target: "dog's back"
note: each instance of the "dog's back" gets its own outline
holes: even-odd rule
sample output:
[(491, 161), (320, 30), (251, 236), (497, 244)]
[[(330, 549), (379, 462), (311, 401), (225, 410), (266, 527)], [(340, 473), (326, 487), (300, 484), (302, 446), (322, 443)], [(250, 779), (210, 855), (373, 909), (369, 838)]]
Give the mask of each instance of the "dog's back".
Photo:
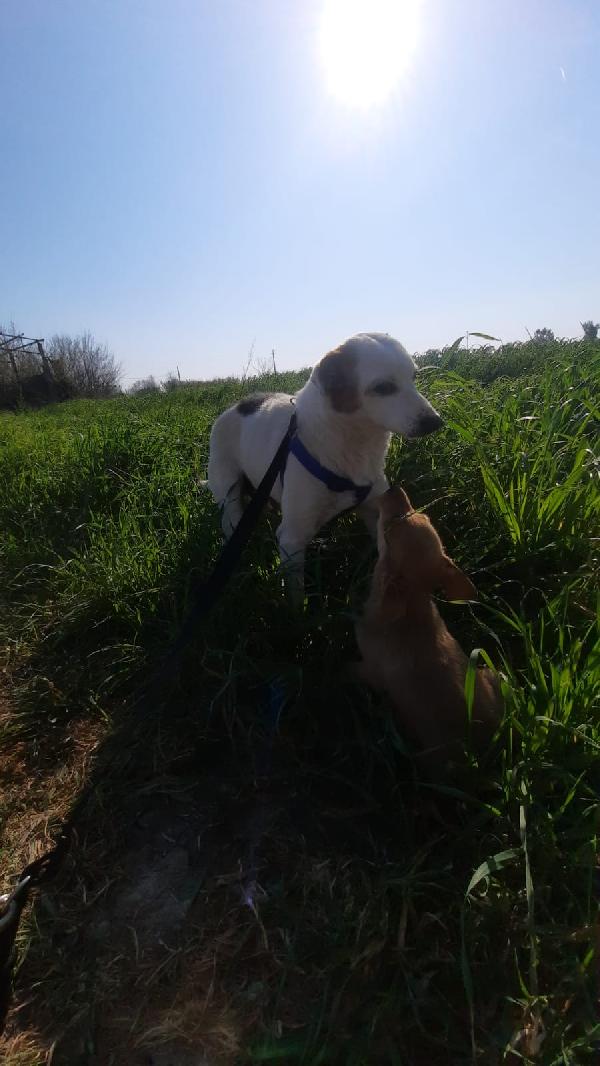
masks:
[[(288, 426), (293, 413), (292, 396), (280, 393), (257, 393), (246, 397), (225, 411), (216, 419), (211, 432), (207, 483), (216, 499), (221, 505), (237, 487), (242, 492), (244, 476), (254, 488), (259, 484), (267, 469)], [(277, 483), (273, 489), (273, 498), (279, 499), (281, 487)], [(240, 519), (237, 509), (232, 526)]]

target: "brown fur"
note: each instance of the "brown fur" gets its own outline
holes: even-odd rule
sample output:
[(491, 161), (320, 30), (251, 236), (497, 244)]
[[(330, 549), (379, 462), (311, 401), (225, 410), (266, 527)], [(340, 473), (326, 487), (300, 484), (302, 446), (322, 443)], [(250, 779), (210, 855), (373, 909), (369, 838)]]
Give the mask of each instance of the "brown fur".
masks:
[(358, 391), (357, 358), (351, 342), (346, 342), (328, 353), (322, 360), (318, 369), (318, 380), (329, 399), (333, 408), (340, 413), (352, 413), (358, 410), (360, 406)]
[[(440, 538), (427, 517), (413, 512), (405, 491), (396, 487), (381, 497), (378, 532), (379, 556), (363, 618), (357, 624), (356, 633), (363, 660), (359, 667), (360, 674), (372, 687), (388, 692), (403, 725), (424, 751), (423, 758), (430, 769), (439, 770), (452, 759), (460, 758), (462, 744), (467, 740), (469, 725), (464, 689), (468, 658), (448, 631), (432, 599), (435, 590), (441, 588), (450, 599), (475, 599), (477, 594), (471, 582), (445, 553)], [(477, 669), (471, 727), (471, 738), (476, 748), (489, 743), (501, 716), (502, 700), (497, 679), (491, 669)]]

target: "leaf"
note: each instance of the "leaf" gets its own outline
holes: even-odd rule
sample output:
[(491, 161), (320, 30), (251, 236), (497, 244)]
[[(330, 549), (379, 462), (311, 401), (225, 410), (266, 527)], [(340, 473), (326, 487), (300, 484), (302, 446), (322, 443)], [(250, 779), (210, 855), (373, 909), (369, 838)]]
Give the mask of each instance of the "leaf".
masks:
[(452, 429), (463, 439), (470, 444), (474, 444), (476, 440), (475, 435), (472, 430), (448, 418), (447, 423), (448, 427)]
[(492, 341), (496, 342), (501, 343), (501, 339), (485, 333), (481, 332), (469, 331), (469, 336), (473, 336)]
[(275, 1044), (271, 1043), (257, 1047), (250, 1052), (252, 1062), (272, 1062), (276, 1061), (283, 1062), (287, 1060), (288, 1062), (292, 1059), (301, 1059), (304, 1053), (305, 1049), (303, 1045), (297, 1041), (279, 1041)]
[(482, 463), (480, 466), (486, 492), (491, 504), (495, 506), (504, 519), (514, 544), (520, 543), (522, 536), (522, 532), (516, 515), (508, 502), (505, 498), (495, 473), (486, 465)]
[(461, 343), (464, 338), (464, 334), (458, 338), (447, 348), (443, 351), (443, 355), (446, 356), (454, 353), (459, 347)]
[(464, 692), (469, 723), (472, 723), (473, 702), (474, 703), (477, 663), (481, 650), (480, 648), (475, 648), (470, 655), (465, 679)]
[(521, 849), (509, 849), (504, 851), (497, 853), (486, 860), (477, 868), (472, 877), (465, 893), (466, 899), (472, 892), (473, 888), (485, 878), (489, 877), (498, 870), (521, 856)]

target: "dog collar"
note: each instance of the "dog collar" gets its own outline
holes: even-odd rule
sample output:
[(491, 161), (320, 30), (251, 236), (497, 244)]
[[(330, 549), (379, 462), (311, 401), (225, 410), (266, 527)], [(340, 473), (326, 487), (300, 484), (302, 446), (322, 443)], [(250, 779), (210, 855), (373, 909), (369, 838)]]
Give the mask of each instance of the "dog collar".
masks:
[(402, 514), (394, 515), (387, 519), (386, 524), (405, 520), (409, 518), (418, 512), (414, 509), (410, 509)]
[[(289, 453), (293, 454), (305, 469), (324, 484), (333, 492), (354, 492), (357, 506), (363, 503), (371, 491), (372, 485), (358, 485), (351, 480), (336, 473), (323, 466), (307, 449), (295, 433), (290, 442)], [(283, 470), (281, 480), (283, 485)]]

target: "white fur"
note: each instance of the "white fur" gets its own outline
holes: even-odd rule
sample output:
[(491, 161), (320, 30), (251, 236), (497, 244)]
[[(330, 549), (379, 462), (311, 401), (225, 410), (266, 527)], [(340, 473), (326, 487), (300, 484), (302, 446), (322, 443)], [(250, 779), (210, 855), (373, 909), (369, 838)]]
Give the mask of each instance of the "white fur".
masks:
[[(329, 389), (323, 384), (322, 361), (313, 370), (307, 383), (294, 397), (284, 394), (271, 394), (253, 414), (240, 414), (237, 405), (226, 410), (215, 422), (211, 433), (208, 484), (221, 509), (224, 534), (229, 536), (243, 513), (242, 480), (244, 474), (255, 488), (264, 475), (287, 428), (295, 406), (298, 437), (320, 464), (360, 485), (373, 484), (368, 498), (358, 509), (373, 535), (377, 524), (376, 498), (388, 489), (383, 467), (393, 431), (413, 438), (438, 428), (442, 421), (429, 403), (418, 391), (414, 383), (415, 365), (403, 346), (386, 334), (367, 333), (354, 336), (325, 358), (341, 367), (336, 384), (346, 376), (354, 410), (337, 410)], [(353, 492), (332, 492), (290, 455), (286, 464), (283, 492), (278, 478), (270, 494), (281, 506), (282, 519), (276, 535), (290, 588), (296, 600), (302, 599), (305, 548), (321, 527), (340, 512), (356, 504)], [(392, 382), (397, 391), (382, 397), (371, 390), (380, 382)]]

